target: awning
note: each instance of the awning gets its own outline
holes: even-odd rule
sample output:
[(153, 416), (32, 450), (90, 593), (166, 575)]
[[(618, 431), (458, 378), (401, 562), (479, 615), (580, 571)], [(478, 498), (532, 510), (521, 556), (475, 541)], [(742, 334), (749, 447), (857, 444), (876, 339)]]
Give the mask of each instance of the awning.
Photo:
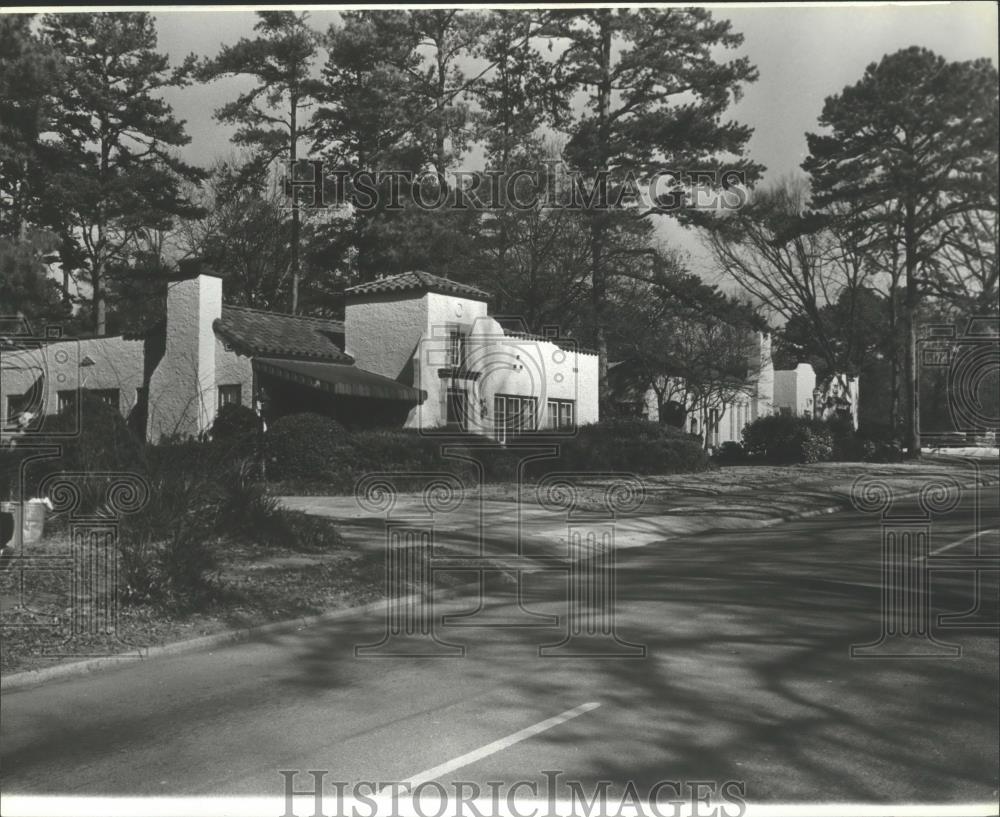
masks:
[(252, 363), (258, 374), (273, 376), (284, 380), (338, 395), (400, 401), (416, 404), (426, 399), (426, 391), (410, 387), (386, 377), (360, 369), (348, 364), (255, 357)]

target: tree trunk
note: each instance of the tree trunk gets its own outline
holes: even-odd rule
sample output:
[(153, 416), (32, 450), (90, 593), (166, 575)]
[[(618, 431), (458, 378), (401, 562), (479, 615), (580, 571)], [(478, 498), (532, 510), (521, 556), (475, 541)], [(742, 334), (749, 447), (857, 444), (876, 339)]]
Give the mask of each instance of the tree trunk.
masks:
[(435, 153), (434, 164), (441, 184), (445, 186), (446, 156), (446, 135), (445, 112), (447, 81), (447, 65), (445, 52), (447, 36), (447, 28), (446, 24), (439, 28), (436, 46), (437, 84), (435, 143)]
[(919, 413), (919, 384), (917, 374), (917, 341), (918, 337), (917, 314), (919, 299), (914, 223), (915, 219), (915, 206), (907, 201), (904, 228), (906, 278), (905, 282), (904, 327), (906, 335), (906, 345), (904, 365), (904, 386), (906, 398), (906, 443), (909, 458), (920, 457)]
[[(602, 414), (610, 408), (610, 392), (608, 380), (608, 354), (605, 322), (606, 272), (603, 268), (606, 235), (605, 212), (592, 213), (591, 226), (592, 298), (595, 342), (599, 366), (599, 406)], [(600, 185), (607, 174), (610, 136), (611, 68), (611, 49), (612, 35), (609, 11), (602, 10), (595, 13), (600, 37), (599, 72), (597, 88), (598, 141), (595, 184)], [(598, 195), (598, 206), (601, 202)]]
[(106, 333), (106, 298), (103, 283), (103, 271), (100, 264), (95, 264), (93, 268), (92, 277), (92, 311), (96, 336), (103, 337)]
[(890, 396), (889, 419), (890, 437), (894, 439), (897, 435), (899, 423), (899, 366), (898, 339), (897, 335), (898, 327), (896, 301), (896, 287), (892, 286), (889, 293), (889, 334), (890, 356)]
[(299, 283), (300, 277), (299, 254), (300, 214), (297, 200), (296, 189), (294, 185), (297, 159), (297, 104), (298, 96), (293, 91), (290, 95), (290, 152), (290, 171), (292, 182), (292, 206), (291, 255), (292, 277), (291, 310), (292, 314), (298, 314), (299, 308)]

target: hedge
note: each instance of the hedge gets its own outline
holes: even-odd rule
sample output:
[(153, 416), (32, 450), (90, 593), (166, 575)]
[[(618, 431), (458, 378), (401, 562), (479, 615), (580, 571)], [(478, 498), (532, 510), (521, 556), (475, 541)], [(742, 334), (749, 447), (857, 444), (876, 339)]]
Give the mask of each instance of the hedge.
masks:
[(747, 455), (756, 460), (777, 464), (812, 463), (832, 460), (834, 455), (834, 438), (829, 425), (821, 420), (780, 414), (759, 417), (743, 429), (743, 445)]
[(279, 480), (325, 480), (336, 477), (343, 470), (345, 459), (350, 456), (347, 431), (335, 420), (323, 415), (312, 413), (301, 413), (284, 416), (274, 421), (265, 433), (265, 458), (268, 478)]
[[(312, 415), (292, 415), (279, 420), (266, 435), (268, 478), (278, 480), (298, 480), (323, 483), (326, 490), (349, 493), (359, 479), (373, 472), (449, 472), (471, 485), (482, 475), (486, 482), (515, 481), (523, 453), (515, 446), (499, 447), (490, 439), (460, 434), (445, 436), (423, 434), (415, 430), (388, 430), (344, 432), (334, 421)], [(555, 470), (588, 472), (621, 471), (648, 474), (662, 474), (701, 471), (712, 466), (698, 439), (673, 427), (641, 420), (617, 419), (581, 427), (573, 437), (559, 437), (541, 433), (523, 436), (522, 441), (558, 445), (559, 457), (534, 461), (525, 467), (525, 474), (531, 479)], [(444, 455), (443, 446), (448, 444), (451, 456)]]

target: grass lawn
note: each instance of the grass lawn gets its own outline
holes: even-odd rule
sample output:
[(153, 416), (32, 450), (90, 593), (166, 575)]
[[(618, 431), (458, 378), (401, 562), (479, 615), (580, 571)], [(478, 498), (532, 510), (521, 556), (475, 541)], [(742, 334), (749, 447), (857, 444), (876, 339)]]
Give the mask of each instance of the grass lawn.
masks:
[[(119, 604), (116, 635), (70, 638), (72, 605), (69, 571), (39, 568), (40, 558), (28, 563), (17, 555), (0, 563), (0, 672), (32, 669), (92, 655), (127, 652), (223, 631), (360, 605), (385, 597), (383, 533), (377, 528), (355, 529), (341, 537), (332, 520), (300, 515), (295, 541), (282, 544), (220, 538), (207, 544), (217, 557), (218, 571), (211, 577), (210, 592), (196, 603)], [(803, 503), (821, 504), (849, 499), (852, 482), (862, 475), (877, 476), (901, 492), (913, 491), (934, 475), (951, 474), (963, 481), (997, 478), (996, 460), (975, 467), (968, 461), (927, 461), (889, 465), (830, 463), (805, 466), (735, 466), (696, 474), (642, 477), (647, 499), (639, 513), (714, 515), (735, 509), (742, 504), (759, 505), (764, 495), (771, 506), (783, 499), (799, 503), (788, 510), (800, 510)], [(29, 557), (49, 557), (65, 566), (70, 553), (69, 533), (56, 522), (42, 542), (27, 549)], [(583, 478), (576, 483), (581, 509), (602, 507), (607, 480)], [(270, 484), (271, 494), (335, 494), (321, 484)], [(499, 483), (482, 486), (484, 500), (516, 501), (517, 485)], [(467, 573), (439, 571), (434, 582), (443, 589), (468, 582)], [(537, 502), (534, 485), (522, 486), (521, 501)], [(497, 572), (499, 582), (511, 579)]]
[[(40, 570), (37, 558), (29, 565), (17, 556), (4, 560), (0, 569), (0, 670), (6, 674), (94, 656), (129, 652), (229, 630), (356, 606), (385, 598), (384, 553), (381, 534), (373, 534), (372, 541), (344, 540), (330, 521), (316, 519), (306, 545), (294, 548), (221, 538), (209, 544), (218, 558), (219, 568), (211, 580), (211, 591), (196, 604), (119, 604), (115, 635), (70, 637), (72, 612), (70, 574), (65, 570)], [(57, 523), (50, 526), (44, 539), (29, 549), (30, 557), (48, 557), (64, 565), (71, 552), (69, 532)], [(444, 589), (465, 584), (469, 577), (459, 572), (438, 571), (434, 585)]]

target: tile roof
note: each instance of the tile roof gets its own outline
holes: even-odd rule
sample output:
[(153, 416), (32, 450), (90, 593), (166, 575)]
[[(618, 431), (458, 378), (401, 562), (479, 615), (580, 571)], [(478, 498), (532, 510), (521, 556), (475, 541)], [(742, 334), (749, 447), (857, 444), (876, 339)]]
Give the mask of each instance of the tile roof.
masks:
[(363, 370), (348, 364), (313, 361), (293, 361), (262, 357), (258, 357), (253, 360), (256, 371), (338, 395), (402, 401), (413, 404), (419, 404), (428, 397), (426, 391), (414, 388), (380, 375)]
[(344, 326), (341, 321), (324, 318), (299, 316), (230, 305), (223, 305), (221, 317), (213, 322), (213, 330), (239, 353), (251, 356), (266, 356), (321, 360), (331, 362), (353, 363), (353, 358), (343, 352)]
[(484, 290), (423, 271), (414, 270), (346, 288), (347, 295), (375, 294), (411, 291), (422, 291), (463, 296), (479, 300), (487, 300), (491, 296)]

